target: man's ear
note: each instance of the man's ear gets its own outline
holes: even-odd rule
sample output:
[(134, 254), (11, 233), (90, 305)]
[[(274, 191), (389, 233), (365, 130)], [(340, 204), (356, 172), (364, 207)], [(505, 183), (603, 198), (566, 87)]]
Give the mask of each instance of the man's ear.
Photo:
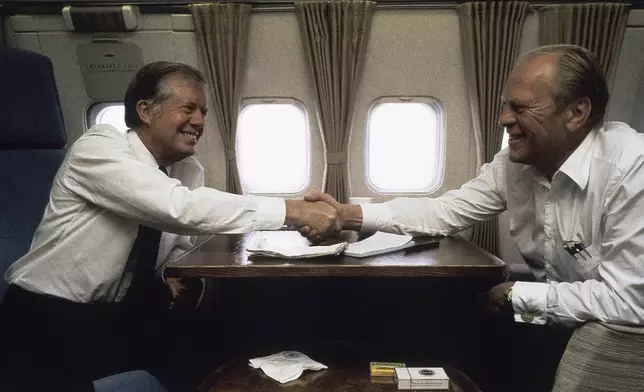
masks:
[(136, 110), (141, 122), (149, 126), (151, 124), (153, 116), (153, 107), (152, 103), (148, 100), (139, 100), (136, 105)]
[(568, 120), (566, 124), (566, 127), (569, 132), (574, 132), (581, 128), (585, 126), (589, 118), (591, 113), (592, 107), (590, 100), (587, 96), (580, 98), (574, 103), (569, 106)]

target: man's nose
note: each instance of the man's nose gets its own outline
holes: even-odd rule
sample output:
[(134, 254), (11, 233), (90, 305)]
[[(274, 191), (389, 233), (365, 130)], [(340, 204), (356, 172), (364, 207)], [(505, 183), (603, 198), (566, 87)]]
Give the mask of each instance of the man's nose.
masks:
[(205, 116), (201, 111), (197, 110), (198, 111), (195, 111), (191, 117), (190, 122), (191, 126), (192, 125), (203, 127), (205, 122)]
[(506, 105), (502, 106), (501, 111), (499, 117), (499, 125), (503, 127), (508, 127), (516, 123), (516, 117), (512, 110)]

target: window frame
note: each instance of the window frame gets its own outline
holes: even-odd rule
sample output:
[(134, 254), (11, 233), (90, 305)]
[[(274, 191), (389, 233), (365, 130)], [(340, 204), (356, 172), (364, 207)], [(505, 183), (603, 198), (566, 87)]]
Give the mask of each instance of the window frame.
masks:
[[(364, 175), (366, 184), (369, 190), (377, 195), (390, 196), (399, 196), (406, 195), (415, 196), (432, 194), (439, 190), (444, 183), (446, 155), (446, 131), (445, 106), (438, 98), (431, 96), (383, 96), (374, 100), (369, 107), (366, 118), (365, 131)], [(374, 110), (379, 105), (387, 103), (417, 103), (424, 104), (430, 107), (436, 115), (437, 122), (436, 126), (437, 138), (435, 154), (439, 156), (436, 160), (436, 179), (429, 187), (421, 190), (400, 190), (396, 191), (388, 190), (383, 190), (375, 185), (370, 177), (369, 158), (370, 150), (370, 136), (369, 136), (371, 120)]]
[(276, 197), (292, 197), (299, 196), (305, 193), (312, 183), (312, 143), (310, 117), (306, 105), (300, 100), (293, 97), (252, 97), (242, 98), (237, 119), (237, 127), (235, 137), (235, 148), (236, 162), (239, 169), (240, 165), (239, 145), (240, 137), (239, 126), (244, 112), (249, 107), (255, 105), (286, 104), (292, 105), (299, 109), (304, 115), (306, 147), (308, 151), (306, 162), (306, 178), (305, 182), (301, 188), (292, 192), (282, 192), (278, 193), (272, 192), (252, 192), (247, 190), (242, 180), (241, 171), (239, 173), (241, 186), (244, 194), (261, 196)]
[[(103, 101), (99, 102), (94, 102), (88, 105), (85, 111), (86, 115), (85, 116), (85, 133), (93, 126), (97, 124), (93, 122), (103, 109), (113, 106), (124, 106), (124, 102), (120, 101)], [(95, 116), (91, 115), (95, 112)]]

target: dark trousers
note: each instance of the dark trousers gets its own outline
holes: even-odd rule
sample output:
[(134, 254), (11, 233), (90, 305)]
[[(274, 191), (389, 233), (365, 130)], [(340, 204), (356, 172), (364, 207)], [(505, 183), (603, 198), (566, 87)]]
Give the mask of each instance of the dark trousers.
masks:
[(490, 332), (489, 337), (484, 345), (485, 358), (480, 363), (486, 363), (485, 369), (492, 381), (489, 389), (494, 392), (551, 392), (558, 365), (570, 336), (575, 330), (558, 325), (545, 326), (515, 322), (509, 318), (490, 320), (488, 327)]
[(187, 382), (175, 373), (187, 357), (176, 352), (179, 345), (173, 344), (172, 339), (177, 336), (169, 332), (176, 326), (160, 304), (167, 303), (167, 287), (162, 282), (150, 293), (150, 301), (136, 301), (130, 304), (81, 304), (59, 298), (33, 293), (14, 285), (9, 287), (0, 306), (0, 328), (3, 345), (0, 356), (0, 391), (32, 391), (59, 390), (68, 392), (93, 391), (93, 380), (109, 375), (136, 369), (147, 370), (171, 389), (188, 391)]

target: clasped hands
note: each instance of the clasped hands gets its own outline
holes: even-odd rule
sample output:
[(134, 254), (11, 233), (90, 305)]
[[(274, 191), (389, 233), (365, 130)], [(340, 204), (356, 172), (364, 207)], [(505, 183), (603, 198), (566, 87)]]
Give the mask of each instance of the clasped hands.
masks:
[(291, 200), (287, 201), (286, 224), (290, 226), (296, 227), (298, 231), (312, 243), (317, 245), (325, 241), (339, 233), (343, 228), (344, 222), (342, 217), (343, 205), (338, 202), (331, 196), (326, 193), (315, 192), (306, 196), (304, 200)]
[[(301, 234), (314, 244), (322, 243), (336, 234), (343, 229), (356, 229), (354, 213), (349, 209), (354, 206), (341, 204), (328, 194), (315, 192), (306, 196), (304, 200), (287, 202), (287, 224), (296, 227)], [(515, 282), (507, 282), (496, 286), (484, 294), (484, 308), (491, 315), (502, 313), (506, 310), (510, 310), (512, 306), (508, 299), (508, 294)]]

